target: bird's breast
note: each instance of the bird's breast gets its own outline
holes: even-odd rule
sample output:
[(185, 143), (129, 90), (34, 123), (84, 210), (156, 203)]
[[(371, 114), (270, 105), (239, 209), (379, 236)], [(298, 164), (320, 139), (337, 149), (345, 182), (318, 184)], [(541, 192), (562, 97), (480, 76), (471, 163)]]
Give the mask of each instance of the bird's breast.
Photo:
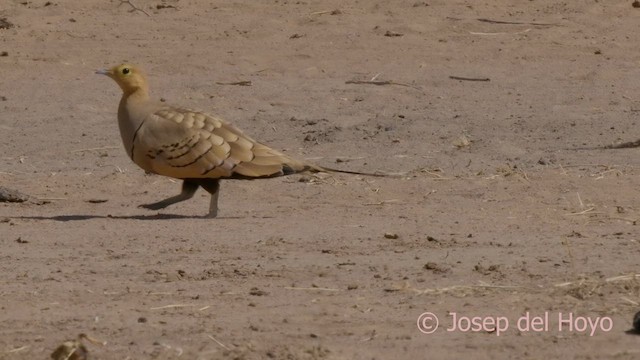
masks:
[(136, 106), (136, 104), (132, 104), (131, 99), (126, 97), (123, 97), (120, 103), (118, 111), (118, 124), (123, 144), (128, 155), (133, 161), (140, 165), (137, 159), (135, 145), (138, 134), (141, 128), (149, 114), (144, 111), (144, 106)]

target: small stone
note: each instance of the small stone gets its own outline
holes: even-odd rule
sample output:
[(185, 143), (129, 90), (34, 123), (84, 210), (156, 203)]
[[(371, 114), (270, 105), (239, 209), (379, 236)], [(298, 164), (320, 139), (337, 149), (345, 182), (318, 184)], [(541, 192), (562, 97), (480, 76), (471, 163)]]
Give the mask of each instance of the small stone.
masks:
[(253, 296), (263, 296), (268, 295), (268, 292), (259, 289), (255, 287), (254, 287), (250, 290), (249, 294)]
[(91, 203), (97, 204), (98, 203), (104, 203), (108, 201), (108, 199), (89, 199), (87, 200), (86, 201), (86, 202)]
[(471, 140), (464, 134), (461, 134), (458, 138), (453, 141), (452, 144), (458, 148), (463, 148), (468, 146), (471, 144)]
[(447, 273), (451, 270), (450, 269), (449, 267), (445, 265), (441, 265), (434, 262), (428, 262), (422, 267), (426, 270), (432, 271), (435, 274), (442, 274)]
[(437, 264), (433, 262), (429, 262), (424, 265), (424, 269), (431, 270), (437, 269)]
[(388, 239), (398, 239), (399, 237), (399, 235), (395, 233), (388, 233), (388, 232), (384, 234), (384, 237)]
[(0, 18), (0, 29), (9, 29), (13, 27), (15, 26), (5, 18)]
[(29, 196), (20, 192), (19, 191), (3, 187), (0, 187), (0, 202), (7, 202), (20, 203), (28, 201), (30, 198)]
[(404, 34), (392, 31), (387, 30), (384, 35), (384, 36), (389, 37), (400, 37), (404, 35)]

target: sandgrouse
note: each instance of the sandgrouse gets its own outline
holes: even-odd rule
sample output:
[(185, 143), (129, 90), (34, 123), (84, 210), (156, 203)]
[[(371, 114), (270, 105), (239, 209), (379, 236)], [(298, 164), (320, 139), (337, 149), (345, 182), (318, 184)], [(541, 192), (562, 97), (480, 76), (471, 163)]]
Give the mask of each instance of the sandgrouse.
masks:
[(358, 174), (380, 176), (379, 174), (371, 174), (326, 168), (293, 158), (258, 142), (245, 134), (241, 130), (218, 117), (198, 111), (173, 106), (150, 99), (147, 81), (142, 71), (134, 65), (124, 64), (98, 71), (96, 73), (106, 75), (114, 80), (123, 91), (118, 110), (118, 123), (124, 146), (130, 158), (140, 167), (148, 172), (183, 180), (181, 194), (153, 203), (140, 206), (148, 209), (157, 210), (191, 198), (200, 186), (211, 194), (208, 217), (216, 217), (218, 210), (219, 183), (221, 179), (252, 179), (277, 177), (307, 171), (311, 172), (330, 171)]

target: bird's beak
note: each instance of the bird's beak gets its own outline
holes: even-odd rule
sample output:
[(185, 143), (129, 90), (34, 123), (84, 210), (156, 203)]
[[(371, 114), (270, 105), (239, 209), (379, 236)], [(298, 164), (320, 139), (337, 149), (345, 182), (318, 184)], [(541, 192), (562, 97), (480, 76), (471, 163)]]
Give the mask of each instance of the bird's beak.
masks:
[(109, 76), (113, 75), (112, 74), (110, 70), (108, 69), (101, 69), (99, 70), (98, 70), (94, 73), (99, 74)]

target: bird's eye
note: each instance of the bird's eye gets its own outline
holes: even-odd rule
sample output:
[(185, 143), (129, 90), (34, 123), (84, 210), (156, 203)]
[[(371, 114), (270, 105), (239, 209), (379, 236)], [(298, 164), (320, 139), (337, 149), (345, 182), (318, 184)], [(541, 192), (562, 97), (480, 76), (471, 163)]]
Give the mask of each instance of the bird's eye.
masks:
[(122, 73), (125, 74), (125, 75), (130, 73), (130, 69), (128, 68), (124, 68), (123, 70), (122, 68)]

